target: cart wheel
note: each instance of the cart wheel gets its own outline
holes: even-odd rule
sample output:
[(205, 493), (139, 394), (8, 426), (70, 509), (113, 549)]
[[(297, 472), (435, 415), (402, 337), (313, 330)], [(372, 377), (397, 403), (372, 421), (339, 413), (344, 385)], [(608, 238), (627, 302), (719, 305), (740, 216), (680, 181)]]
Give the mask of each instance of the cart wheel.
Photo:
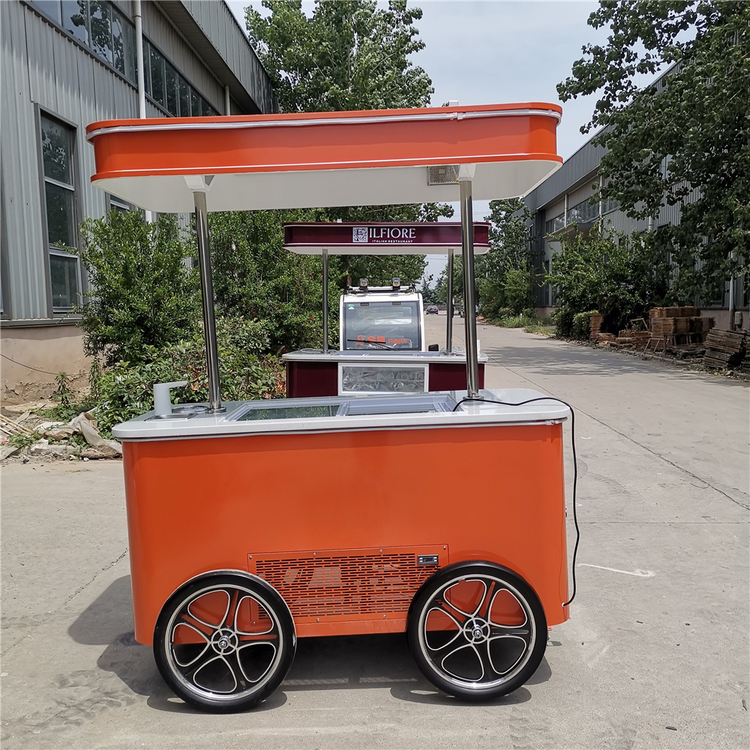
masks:
[(512, 692), (529, 679), (537, 669), (545, 652), (547, 632), (546, 618), (539, 599), (528, 584), (510, 570), (489, 562), (471, 562), (452, 565), (433, 575), (418, 592), (411, 606), (408, 627), (409, 646), (417, 664), (429, 681), (449, 694), (469, 700), (485, 700)]
[(175, 592), (162, 609), (155, 628), (154, 647), (155, 661), (166, 683), (183, 700), (203, 710), (225, 712), (245, 710), (261, 702), (280, 685), (291, 665), (297, 647), (293, 620), (287, 605), (274, 588), (261, 579), (237, 573), (214, 573), (190, 581)]

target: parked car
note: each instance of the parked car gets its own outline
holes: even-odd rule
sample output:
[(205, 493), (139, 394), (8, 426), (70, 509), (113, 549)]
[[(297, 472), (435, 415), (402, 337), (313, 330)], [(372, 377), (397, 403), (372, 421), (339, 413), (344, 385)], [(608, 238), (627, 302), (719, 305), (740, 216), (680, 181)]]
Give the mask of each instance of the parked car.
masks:
[(437, 305), (428, 305), (425, 309), (425, 314), (438, 314), (439, 310)]

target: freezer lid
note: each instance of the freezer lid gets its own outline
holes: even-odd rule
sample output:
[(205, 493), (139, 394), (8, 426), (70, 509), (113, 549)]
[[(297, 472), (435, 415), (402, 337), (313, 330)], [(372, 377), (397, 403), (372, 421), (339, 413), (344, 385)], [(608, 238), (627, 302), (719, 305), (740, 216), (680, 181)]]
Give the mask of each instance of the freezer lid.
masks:
[(350, 112), (332, 112), (231, 117), (112, 120), (93, 123), (87, 127), (87, 139), (94, 145), (96, 169), (91, 181), (103, 190), (143, 208), (166, 213), (192, 212), (195, 190), (206, 193), (208, 211), (402, 204), (459, 200), (458, 169), (467, 164), (473, 168), (473, 200), (509, 198), (527, 194), (561, 165), (563, 159), (556, 154), (556, 129), (562, 110), (555, 104), (531, 103)]
[(175, 440), (200, 437), (220, 438), (267, 434), (287, 434), (345, 432), (368, 430), (437, 429), (513, 425), (541, 425), (560, 422), (570, 417), (570, 408), (556, 399), (530, 389), (495, 389), (480, 391), (481, 401), (466, 401), (467, 391), (414, 394), (386, 394), (269, 400), (250, 402), (226, 402), (226, 414), (198, 413), (188, 418), (158, 419), (150, 412), (113, 428), (113, 435), (120, 440)]

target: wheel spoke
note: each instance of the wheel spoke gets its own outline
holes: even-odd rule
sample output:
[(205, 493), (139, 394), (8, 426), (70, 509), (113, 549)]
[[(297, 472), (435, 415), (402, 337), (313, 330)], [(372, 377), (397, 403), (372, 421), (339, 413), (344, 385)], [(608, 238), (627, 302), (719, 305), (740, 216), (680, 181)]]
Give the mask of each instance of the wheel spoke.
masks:
[(240, 647), (235, 654), (239, 668), (244, 679), (250, 683), (256, 683), (263, 679), (273, 665), (277, 651), (276, 645), (270, 640), (249, 643)]
[(204, 599), (206, 595), (197, 597), (189, 602), (186, 608), (186, 611), (189, 616), (198, 622), (214, 631), (220, 628), (226, 620), (231, 604), (231, 596), (226, 589), (218, 589), (210, 593), (223, 594), (227, 600), (224, 610), (224, 614), (221, 616), (216, 624), (203, 620), (194, 613), (192, 608)]
[(479, 604), (473, 614), (473, 616), (481, 616), (489, 620), (490, 613), (492, 604), (494, 600), (494, 593), (497, 583), (495, 580), (491, 580), (489, 585), (485, 585), (485, 591)]
[(436, 648), (429, 648), (431, 658), (437, 663), (441, 663), (446, 659), (457, 651), (470, 645), (467, 640), (462, 630), (459, 630), (453, 638), (449, 641)]
[[(209, 640), (203, 632), (184, 619), (182, 622), (178, 622), (173, 628), (170, 640), (173, 654), (175, 661), (179, 667), (186, 668), (190, 666), (204, 655), (209, 646)], [(176, 638), (177, 633), (180, 628), (186, 628), (195, 633), (203, 639), (204, 643), (202, 647), (200, 643), (195, 644), (188, 641), (183, 644), (179, 643), (180, 638)], [(197, 649), (199, 651), (193, 658), (183, 659), (181, 660), (178, 654), (183, 652), (190, 654)]]
[[(445, 589), (444, 596), (443, 598), (446, 604), (466, 618), (475, 616), (485, 599), (487, 592), (487, 584), (482, 580), (478, 578), (467, 578), (459, 581)], [(449, 600), (448, 593), (453, 589), (466, 584), (471, 584), (473, 583), (480, 584), (483, 588), (483, 592), (480, 597), (480, 601), (473, 611), (465, 611), (460, 608)]]
[(489, 639), (486, 645), (487, 658), (493, 672), (500, 676), (504, 676), (511, 672), (529, 651), (531, 645), (527, 637), (505, 634)]
[[(440, 660), (439, 665), (445, 672), (462, 681), (472, 683), (483, 681), (486, 672), (483, 660), (478, 649), (474, 644), (467, 643), (457, 647), (448, 653)], [(472, 668), (476, 669), (478, 666), (480, 674), (476, 676), (471, 675)]]
[[(493, 628), (500, 628), (510, 630), (523, 627), (527, 625), (529, 621), (529, 616), (527, 610), (515, 594), (505, 587), (499, 585), (493, 594), (489, 608), (486, 615), (488, 621)], [(523, 614), (523, 621), (507, 625), (497, 622), (492, 619), (493, 611), (497, 600), (499, 596), (505, 596), (509, 596), (515, 603), (517, 611)]]
[(275, 628), (274, 622), (272, 618), (268, 617), (269, 626), (267, 630), (263, 631), (246, 631), (241, 629), (238, 622), (242, 607), (243, 602), (248, 601), (248, 607), (252, 608), (253, 601), (258, 606), (259, 610), (265, 611), (265, 608), (254, 598), (248, 595), (242, 597), (238, 602), (234, 614), (234, 621), (233, 626), (235, 633), (239, 636), (255, 636), (269, 634), (273, 632)]
[(198, 687), (213, 693), (230, 694), (236, 692), (239, 684), (235, 671), (227, 658), (221, 655), (217, 655), (204, 661), (202, 665), (193, 673), (192, 682)]

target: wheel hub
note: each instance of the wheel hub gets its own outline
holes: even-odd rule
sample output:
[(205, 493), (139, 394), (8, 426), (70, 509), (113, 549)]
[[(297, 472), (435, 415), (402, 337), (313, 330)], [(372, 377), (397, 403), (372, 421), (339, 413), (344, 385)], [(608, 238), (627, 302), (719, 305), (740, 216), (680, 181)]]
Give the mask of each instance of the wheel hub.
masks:
[(228, 629), (221, 629), (214, 633), (211, 639), (211, 647), (218, 653), (224, 655), (232, 652), (236, 650), (238, 645), (238, 639), (236, 634), (232, 631)]
[(482, 618), (475, 617), (469, 620), (465, 623), (463, 628), (465, 636), (468, 642), (473, 644), (485, 642), (489, 637), (490, 631), (490, 627), (488, 622)]

